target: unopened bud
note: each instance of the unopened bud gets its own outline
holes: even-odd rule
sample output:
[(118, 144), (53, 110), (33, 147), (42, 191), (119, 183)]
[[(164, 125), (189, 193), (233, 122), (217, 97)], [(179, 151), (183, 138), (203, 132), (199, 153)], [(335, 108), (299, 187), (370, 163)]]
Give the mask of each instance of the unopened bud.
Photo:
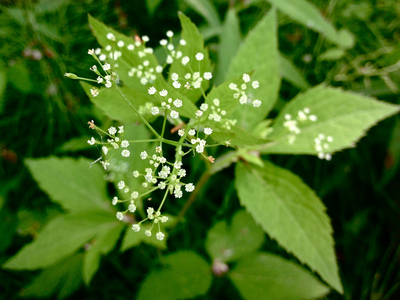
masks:
[(78, 79), (78, 76), (76, 74), (70, 73), (65, 73), (64, 76), (65, 76), (72, 79)]

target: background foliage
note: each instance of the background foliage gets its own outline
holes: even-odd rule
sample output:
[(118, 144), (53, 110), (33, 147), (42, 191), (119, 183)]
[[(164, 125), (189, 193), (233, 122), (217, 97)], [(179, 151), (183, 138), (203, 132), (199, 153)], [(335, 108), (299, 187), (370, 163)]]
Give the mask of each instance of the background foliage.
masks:
[[(88, 26), (87, 13), (128, 36), (148, 34), (154, 47), (169, 28), (175, 32), (181, 31), (177, 11), (184, 11), (200, 28), (218, 72), (215, 82), (222, 82), (229, 62), (244, 37), (274, 4), (277, 8), (279, 56), (266, 70), (281, 72), (283, 79), (279, 92), (268, 86), (267, 94), (277, 94), (278, 100), (269, 116), (275, 116), (288, 100), (309, 87), (323, 83), (399, 104), (400, 6), (396, 1), (309, 1), (323, 13), (317, 13), (303, 1), (180, 1), (94, 1), (2, 1), (0, 8), (0, 107), (1, 147), (0, 174), (0, 263), (6, 262), (42, 231), (45, 225), (63, 227), (65, 223), (75, 225), (77, 229), (60, 230), (60, 239), (65, 238), (65, 245), (56, 251), (75, 252), (84, 235), (73, 236), (74, 231), (95, 230), (97, 225), (107, 227), (103, 238), (98, 236), (94, 258), (81, 251), (53, 265), (52, 257), (46, 257), (48, 267), (44, 272), (0, 270), (0, 289), (5, 300), (29, 297), (132, 298), (148, 299), (152, 275), (169, 277), (180, 272), (190, 275), (191, 270), (183, 267), (188, 264), (194, 264), (207, 275), (211, 260), (217, 257), (211, 240), (221, 241), (221, 236), (229, 236), (229, 229), (240, 216), (240, 206), (233, 181), (233, 167), (227, 169), (207, 182), (181, 222), (171, 231), (167, 245), (151, 245), (145, 239), (135, 240), (127, 235), (121, 240), (115, 240), (116, 248), (102, 246), (101, 240), (116, 236), (121, 230), (112, 213), (105, 213), (101, 201), (89, 219), (83, 204), (73, 205), (81, 193), (98, 193), (97, 199), (108, 200), (105, 181), (89, 181), (99, 186), (82, 185), (87, 189), (74, 188), (75, 199), (67, 185), (64, 191), (57, 191), (50, 202), (48, 190), (35, 175), (34, 159), (51, 155), (79, 157), (84, 156), (93, 161), (99, 155), (87, 147), (87, 121), (93, 119), (105, 127), (112, 124), (103, 112), (90, 102), (79, 85), (62, 77), (66, 71), (90, 77), (89, 67), (92, 63), (86, 49), (97, 46)], [(397, 115), (375, 126), (354, 148), (336, 154), (331, 163), (307, 156), (269, 155), (269, 159), (278, 166), (289, 169), (302, 178), (325, 203), (332, 221), (340, 272), (345, 294), (331, 293), (326, 297), (330, 299), (396, 299), (400, 280), (399, 263), (400, 253), (399, 240), (400, 224), (399, 183), (400, 120)], [(239, 288), (241, 275), (248, 273), (257, 273), (261, 266), (279, 265), (281, 259), (275, 254), (261, 254), (238, 262), (232, 257), (230, 277), (202, 278), (202, 282), (177, 297), (193, 297), (190, 291), (209, 289), (204, 299), (241, 299), (233, 283)], [(257, 230), (253, 228), (255, 249), (237, 249), (274, 253), (290, 260), (297, 261), (266, 236), (257, 237)], [(75, 169), (69, 176), (82, 176), (82, 160), (72, 161), (68, 166), (59, 161), (61, 169)], [(204, 163), (193, 160), (190, 173), (193, 183), (200, 179)], [(181, 199), (167, 208), (171, 214), (178, 215), (186, 200)], [(52, 220), (61, 214), (64, 204), (69, 202), (75, 214)], [(167, 271), (154, 271), (159, 258), (170, 267)], [(82, 279), (75, 276), (85, 260), (86, 266)], [(95, 166), (86, 176), (102, 178)], [(316, 287), (316, 295), (323, 294), (325, 286)], [(240, 72), (240, 62), (228, 72)], [(90, 267), (98, 264), (101, 268), (96, 274)], [(32, 249), (32, 255), (40, 256), (40, 252)], [(159, 251), (168, 245), (168, 253)], [(26, 257), (27, 264), (33, 261), (32, 257)], [(89, 286), (82, 285), (81, 281), (90, 282)], [(297, 266), (287, 264), (288, 270)], [(275, 153), (286, 153), (278, 148)]]

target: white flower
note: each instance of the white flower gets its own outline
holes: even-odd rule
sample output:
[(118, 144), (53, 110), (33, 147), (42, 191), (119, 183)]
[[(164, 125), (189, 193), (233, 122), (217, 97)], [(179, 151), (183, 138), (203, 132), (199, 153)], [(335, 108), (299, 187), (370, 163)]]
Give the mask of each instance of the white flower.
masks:
[(133, 224), (132, 226), (132, 230), (135, 232), (139, 232), (140, 230), (140, 225), (136, 224)]
[(179, 129), (178, 131), (178, 135), (182, 137), (184, 134), (184, 129)]
[(309, 118), (309, 120), (313, 122), (317, 121), (317, 116), (315, 115), (310, 115)]
[(191, 183), (190, 183), (186, 185), (185, 188), (186, 192), (192, 192), (195, 188), (195, 186)]
[(123, 189), (125, 186), (125, 182), (124, 181), (120, 181), (120, 183), (119, 181), (117, 185), (119, 189)]
[(202, 145), (198, 145), (195, 147), (196, 151), (196, 152), (201, 153), (205, 152), (204, 151), (204, 147)]
[(159, 92), (160, 96), (164, 96), (162, 97), (167, 96), (168, 93), (167, 90), (163, 89), (163, 90)]
[(132, 51), (133, 49), (134, 51), (135, 46), (133, 44), (129, 44), (127, 47), (127, 49)]
[(140, 157), (143, 161), (145, 159), (149, 156), (148, 155), (146, 151), (142, 151), (144, 152), (141, 152)]
[(150, 237), (152, 233), (151, 232), (150, 230), (146, 230), (145, 233), (146, 236)]
[(211, 128), (207, 127), (205, 128), (204, 129), (204, 133), (207, 135), (211, 135), (213, 131)]
[(131, 198), (133, 199), (137, 199), (139, 195), (140, 194), (136, 191), (135, 191), (131, 193)]
[(252, 87), (255, 89), (259, 88), (259, 82), (257, 81), (253, 81), (252, 83)]
[(124, 41), (120, 40), (119, 42), (118, 40), (117, 46), (119, 47), (123, 47), (124, 45)]
[(184, 177), (186, 176), (186, 170), (184, 169), (180, 169), (177, 174), (179, 175), (177, 176)]
[(173, 81), (177, 81), (179, 79), (179, 75), (177, 73), (173, 73), (171, 74), (171, 78)]
[(116, 205), (118, 202), (118, 198), (117, 197), (113, 197), (112, 201), (112, 205)]
[(160, 232), (157, 232), (156, 234), (156, 238), (161, 241), (163, 240), (165, 236), (164, 233)]
[(100, 62), (101, 61), (105, 61), (107, 57), (105, 54), (101, 54), (99, 57)]
[(208, 104), (204, 103), (200, 105), (200, 109), (203, 111), (206, 111), (208, 108)]
[(307, 107), (306, 107), (303, 109), (304, 113), (309, 114), (310, 113), (310, 109)]
[(189, 57), (188, 56), (184, 56), (182, 59), (182, 64), (185, 65), (190, 61)]
[(246, 73), (244, 73), (242, 77), (243, 81), (247, 83), (248, 82), (250, 82), (250, 76)]
[(183, 194), (181, 190), (179, 190), (175, 189), (174, 192), (175, 199), (176, 198), (181, 198)]
[(159, 108), (154, 106), (154, 107), (151, 108), (151, 112), (154, 116), (155, 115), (159, 114)]
[(156, 93), (156, 90), (154, 86), (153, 86), (149, 88), (148, 91), (149, 94), (152, 95)]
[(247, 95), (242, 95), (239, 100), (240, 104), (242, 104), (243, 105), (247, 103), (247, 99), (248, 99)]
[(160, 45), (164, 46), (167, 45), (168, 41), (166, 39), (162, 39), (161, 41), (160, 39)]
[(171, 55), (168, 55), (166, 59), (166, 63), (168, 64), (172, 64), (173, 63), (173, 59)]
[(260, 100), (254, 100), (252, 103), (253, 107), (260, 107), (262, 103), (261, 102)]
[(105, 146), (102, 147), (102, 153), (103, 151), (104, 155), (107, 155), (108, 151), (108, 148)]
[(110, 127), (108, 130), (108, 131), (110, 135), (115, 135), (113, 134), (117, 133), (117, 131), (115, 127)]
[(132, 174), (135, 178), (139, 177), (139, 173), (136, 169)]
[(158, 184), (158, 188), (162, 190), (165, 189), (166, 185), (165, 186), (165, 182), (161, 182)]
[(118, 220), (122, 221), (123, 220), (123, 216), (124, 217), (122, 212), (117, 212), (116, 216)]
[(96, 88), (93, 88), (90, 90), (93, 97), (94, 97), (98, 96), (99, 92)]
[(164, 216), (160, 217), (160, 219), (162, 223), (166, 223), (168, 221), (168, 217), (167, 216)]
[(97, 81), (99, 85), (102, 81), (103, 83), (103, 78), (99, 76), (98, 76), (96, 80), (97, 80)]
[(179, 113), (176, 111), (172, 110), (170, 113), (171, 118), (175, 119), (179, 117)]
[(112, 85), (111, 81), (106, 81), (105, 87), (108, 88), (110, 88)]
[(190, 129), (188, 132), (189, 135), (194, 136), (196, 133), (195, 129)]
[(215, 106), (219, 106), (220, 102), (219, 103), (219, 99), (215, 98), (213, 101), (213, 102)]
[(110, 64), (106, 63), (103, 65), (103, 70), (106, 71), (111, 69), (111, 68)]
[(180, 45), (184, 46), (185, 44), (186, 46), (186, 41), (183, 39), (180, 40)]
[(174, 164), (174, 168), (176, 169), (180, 169), (182, 165), (182, 162), (180, 161), (176, 161)]
[(205, 78), (203, 79), (210, 80), (212, 77), (212, 73), (210, 72), (205, 72), (203, 76)]
[(333, 142), (333, 140), (334, 140), (332, 136), (328, 136), (327, 139), (328, 142)]
[(163, 67), (159, 65), (155, 68), (155, 69), (157, 73), (161, 73), (163, 71)]
[(196, 57), (196, 60), (200, 61), (204, 59), (204, 54), (199, 52), (200, 53), (197, 53), (195, 57)]
[(125, 157), (129, 157), (130, 155), (130, 151), (126, 149), (124, 149), (123, 151), (122, 149), (121, 155)]
[(144, 42), (148, 42), (150, 40), (148, 36), (147, 35), (143, 35), (142, 37), (142, 41)]
[(173, 84), (172, 84), (176, 89), (177, 87), (177, 89), (181, 87), (181, 83), (180, 83), (177, 81), (173, 81)]
[(182, 101), (178, 99), (176, 99), (173, 103), (175, 107), (181, 107), (182, 105)]
[(107, 39), (111, 40), (115, 40), (115, 37), (113, 33), (107, 33), (106, 38), (107, 36)]
[(170, 30), (169, 29), (166, 33), (167, 37), (173, 37), (174, 33)]
[(88, 54), (91, 55), (95, 54), (94, 49), (88, 49)]
[(95, 140), (92, 136), (91, 139), (87, 141), (88, 144), (93, 145), (95, 144)]
[(118, 126), (118, 129), (119, 127), (118, 133), (123, 133), (124, 131), (124, 126)]
[(203, 115), (203, 111), (199, 110), (197, 110), (195, 114), (196, 114), (197, 117), (201, 117)]

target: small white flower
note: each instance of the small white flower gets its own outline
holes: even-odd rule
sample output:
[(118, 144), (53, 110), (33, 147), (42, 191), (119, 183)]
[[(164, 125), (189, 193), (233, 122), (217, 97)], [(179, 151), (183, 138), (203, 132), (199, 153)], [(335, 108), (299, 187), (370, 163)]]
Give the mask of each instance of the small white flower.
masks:
[(181, 198), (183, 194), (181, 190), (179, 190), (175, 189), (174, 192), (175, 199), (176, 198)]
[(118, 129), (119, 127), (118, 133), (123, 133), (124, 131), (124, 126), (118, 126)]
[(108, 88), (110, 88), (112, 85), (111, 81), (106, 81), (105, 87)]
[(108, 148), (105, 146), (102, 147), (102, 153), (103, 151), (104, 155), (107, 155), (108, 151)]
[(108, 131), (110, 135), (114, 135), (117, 131), (115, 127), (110, 127), (108, 130)]
[(98, 96), (99, 92), (96, 88), (93, 88), (90, 90), (93, 97), (94, 97)]
[(324, 140), (325, 139), (325, 135), (321, 133), (318, 135), (318, 137), (320, 140)]
[(173, 81), (177, 81), (179, 79), (179, 75), (177, 73), (173, 73), (171, 74), (171, 78)]
[(105, 54), (101, 54), (99, 57), (100, 62), (101, 61), (105, 61), (107, 57)]
[(142, 37), (142, 41), (144, 42), (148, 42), (150, 40), (148, 36), (147, 35), (143, 35)]
[(181, 83), (180, 83), (177, 81), (173, 81), (173, 86), (178, 89), (179, 88), (181, 87)]
[(117, 46), (119, 47), (123, 47), (124, 45), (124, 41), (120, 40), (119, 42), (118, 40)]
[(186, 185), (185, 188), (186, 192), (192, 192), (195, 188), (195, 186), (191, 183), (190, 183)]
[(200, 109), (205, 112), (208, 108), (208, 104), (204, 103), (200, 105)]
[(204, 59), (204, 54), (199, 52), (200, 53), (197, 53), (195, 57), (196, 57), (196, 60), (200, 61)]
[(161, 241), (163, 240), (165, 236), (164, 233), (160, 232), (157, 232), (156, 234), (156, 238)]
[(116, 216), (118, 220), (122, 221), (123, 220), (123, 216), (124, 217), (122, 212), (117, 212)]
[(155, 115), (159, 114), (159, 108), (154, 106), (154, 107), (151, 108), (151, 112), (154, 116)]
[(113, 40), (114, 42), (115, 38), (115, 37), (113, 33), (107, 33), (106, 37), (108, 38), (106, 39)]
[(140, 225), (136, 224), (133, 224), (132, 226), (132, 230), (135, 232), (139, 232), (140, 230)]
[(160, 45), (164, 46), (167, 45), (168, 41), (166, 39), (162, 39), (161, 41), (160, 39)]
[(99, 76), (98, 76), (96, 80), (97, 80), (97, 81), (99, 85), (102, 81), (103, 83), (103, 78)]
[(186, 56), (182, 58), (182, 64), (185, 65), (190, 61), (190, 60), (188, 56)]
[(259, 82), (257, 81), (253, 81), (252, 83), (252, 87), (255, 89), (259, 88)]
[(119, 189), (123, 189), (125, 186), (125, 182), (124, 181), (120, 181), (120, 183), (119, 181), (117, 185)]
[(136, 169), (132, 174), (135, 178), (139, 177), (139, 173)]
[(179, 129), (178, 131), (178, 135), (182, 137), (184, 134), (184, 129)]
[(254, 100), (252, 103), (253, 107), (260, 107), (262, 103), (261, 102), (260, 100)]
[(97, 67), (98, 66), (94, 65), (89, 69), (92, 71), (97, 71)]
[(194, 136), (196, 133), (195, 129), (190, 129), (188, 132), (189, 135)]
[(150, 237), (152, 233), (151, 232), (150, 230), (146, 230), (145, 233), (146, 236)]
[(86, 142), (90, 145), (94, 145), (95, 144), (95, 140), (92, 136), (91, 139)]
[(174, 168), (179, 170), (181, 168), (182, 164), (182, 162), (180, 161), (176, 161), (174, 164)]
[(110, 64), (106, 63), (103, 65), (103, 70), (106, 71), (111, 69), (111, 68)]
[(167, 37), (173, 37), (174, 33), (170, 30), (169, 29), (166, 33)]
[(94, 50), (95, 49), (89, 49), (88, 52), (89, 55), (93, 55), (95, 53)]
[(172, 64), (174, 60), (173, 59), (171, 55), (168, 55), (166, 59), (166, 63), (168, 64)]
[(199, 110), (197, 110), (195, 114), (196, 114), (196, 117), (201, 117), (203, 115), (203, 111)]
[(190, 79), (191, 77), (191, 73), (186, 73), (184, 77), (186, 79)]
[(126, 149), (124, 149), (123, 151), (122, 149), (121, 155), (125, 157), (129, 157), (130, 155), (130, 151)]
[(248, 82), (250, 82), (250, 76), (246, 73), (244, 73), (242, 77), (243, 81), (247, 83)]
[(205, 128), (204, 129), (204, 133), (207, 135), (211, 135), (213, 131), (211, 128), (207, 127)]
[(229, 89), (233, 90), (237, 90), (237, 85), (233, 83), (230, 83), (229, 85)]
[(163, 67), (159, 65), (155, 68), (155, 69), (157, 73), (161, 73), (163, 71)]
[(179, 175), (177, 176), (184, 177), (186, 176), (186, 170), (184, 169), (180, 169), (177, 174)]
[(159, 92), (160, 96), (164, 96), (162, 97), (167, 96), (168, 93), (167, 90), (163, 89), (163, 90)]
[(113, 197), (112, 201), (112, 205), (116, 205), (118, 202), (118, 198), (117, 197)]
[(186, 45), (186, 41), (183, 39), (180, 40), (180, 45), (185, 46)]
[(149, 156), (148, 155), (146, 151), (142, 151), (144, 152), (141, 152), (140, 157), (143, 161), (145, 159)]
[(203, 79), (210, 80), (212, 77), (212, 73), (210, 72), (205, 72), (203, 76), (205, 78)]
[(327, 139), (328, 142), (333, 142), (333, 140), (334, 140), (332, 136), (328, 136)]
[(213, 102), (215, 106), (219, 106), (220, 102), (219, 103), (219, 99), (215, 98), (213, 101)]
[(315, 115), (310, 115), (309, 118), (309, 120), (313, 122), (317, 121), (317, 116)]
[(204, 151), (204, 147), (201, 145), (197, 145), (195, 148), (197, 153), (203, 153)]
[(179, 117), (179, 113), (176, 111), (172, 110), (170, 113), (171, 118), (176, 119)]
[(156, 90), (154, 86), (153, 86), (148, 89), (148, 93), (151, 95), (155, 94), (157, 90)]
[(131, 51), (134, 50), (135, 46), (133, 44), (129, 44), (127, 47), (127, 49)]

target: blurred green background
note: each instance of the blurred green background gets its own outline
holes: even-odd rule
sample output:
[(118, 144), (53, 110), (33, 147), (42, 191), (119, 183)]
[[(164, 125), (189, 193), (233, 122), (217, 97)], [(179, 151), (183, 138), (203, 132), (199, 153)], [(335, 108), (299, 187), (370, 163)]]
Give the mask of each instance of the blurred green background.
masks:
[[(217, 71), (223, 61), (220, 45), (221, 24), (229, 7), (235, 7), (240, 20), (242, 38), (272, 6), (268, 1), (254, 0), (233, 1), (223, 0), (209, 1), (216, 12), (213, 16), (201, 0), (157, 0), (137, 1), (85, 0), (79, 1), (65, 0), (13, 1), (1, 0), (0, 5), (0, 252), (0, 265), (7, 260), (33, 239), (48, 221), (61, 212), (60, 208), (51, 201), (32, 178), (24, 163), (24, 159), (50, 156), (48, 155), (97, 158), (97, 153), (88, 146), (86, 150), (80, 146), (90, 133), (86, 121), (93, 119), (102, 126), (108, 126), (110, 121), (92, 105), (80, 85), (63, 77), (64, 72), (76, 73), (83, 77), (91, 77), (90, 67), (93, 63), (86, 49), (98, 47), (88, 25), (87, 13), (126, 35), (149, 35), (149, 45), (155, 47), (167, 30), (181, 31), (177, 11), (183, 11), (202, 31)], [(400, 116), (394, 116), (373, 127), (355, 148), (336, 154), (331, 162), (321, 161), (315, 157), (299, 156), (270, 156), (273, 162), (298, 174), (322, 199), (332, 220), (337, 254), (345, 295), (332, 292), (326, 299), (400, 299), (400, 178), (399, 174), (400, 148)], [(318, 1), (311, 1), (336, 28), (346, 28), (354, 35), (355, 46), (347, 50), (336, 49), (320, 34), (292, 20), (289, 16), (278, 12), (279, 28), (279, 51), (298, 68), (299, 74), (282, 80), (279, 100), (271, 116), (275, 116), (288, 100), (304, 89), (322, 82), (400, 105), (400, 3), (395, 0), (342, 0)], [(177, 225), (168, 242), (169, 251), (192, 249), (205, 256), (204, 241), (207, 230), (219, 219), (230, 215), (240, 206), (232, 183), (232, 169), (227, 169), (207, 183), (198, 200), (187, 212), (186, 217), (191, 222)], [(73, 299), (124, 299), (133, 298), (142, 279), (151, 266), (151, 259), (159, 255), (157, 250), (146, 244), (121, 253), (115, 250), (103, 258), (101, 267), (88, 288), (83, 285), (69, 297)], [(39, 273), (35, 272), (20, 272), (0, 269), (0, 299), (20, 299), (20, 294)], [(223, 277), (215, 279), (208, 293), (198, 299), (242, 299), (228, 279)], [(267, 240), (261, 249), (286, 255), (273, 240)], [(201, 177), (201, 164), (192, 162), (192, 178)], [(139, 262), (134, 259), (139, 255), (145, 258)]]

